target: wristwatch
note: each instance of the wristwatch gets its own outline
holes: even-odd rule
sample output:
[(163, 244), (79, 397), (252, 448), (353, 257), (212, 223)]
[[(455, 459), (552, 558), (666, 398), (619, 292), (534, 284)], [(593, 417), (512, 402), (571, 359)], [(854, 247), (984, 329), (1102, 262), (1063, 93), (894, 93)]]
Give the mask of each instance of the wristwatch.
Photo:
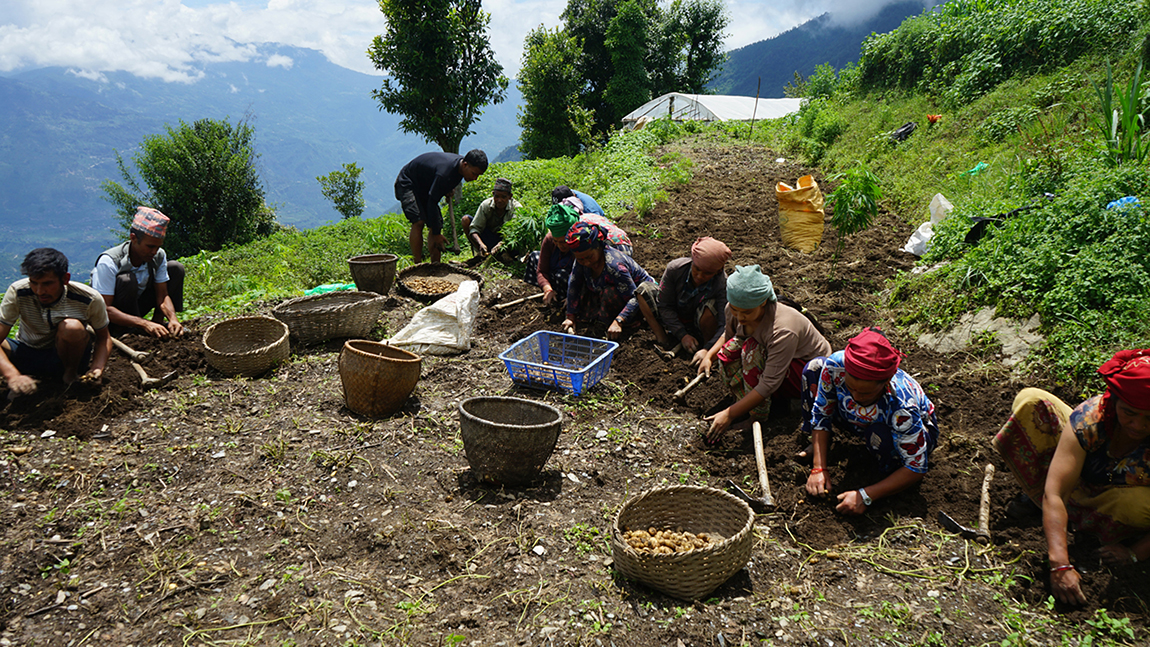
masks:
[(865, 489), (861, 488), (858, 491), (861, 497), (864, 504), (869, 507), (873, 504), (872, 498), (866, 493)]

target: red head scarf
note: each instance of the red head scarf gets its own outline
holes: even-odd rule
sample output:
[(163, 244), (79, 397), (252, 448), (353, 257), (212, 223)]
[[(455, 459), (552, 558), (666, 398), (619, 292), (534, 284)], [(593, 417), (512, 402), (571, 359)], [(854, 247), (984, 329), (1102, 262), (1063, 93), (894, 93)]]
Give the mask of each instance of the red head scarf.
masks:
[(1108, 391), (1130, 406), (1139, 409), (1150, 410), (1150, 349), (1120, 351), (1098, 369), (1108, 387)]
[(902, 356), (890, 343), (878, 328), (871, 327), (866, 329), (848, 341), (844, 354), (844, 362), (847, 373), (857, 379), (875, 381), (887, 381), (896, 374)]
[(714, 273), (722, 270), (725, 264), (733, 254), (727, 245), (711, 237), (703, 237), (696, 240), (691, 249), (692, 264), (704, 273)]

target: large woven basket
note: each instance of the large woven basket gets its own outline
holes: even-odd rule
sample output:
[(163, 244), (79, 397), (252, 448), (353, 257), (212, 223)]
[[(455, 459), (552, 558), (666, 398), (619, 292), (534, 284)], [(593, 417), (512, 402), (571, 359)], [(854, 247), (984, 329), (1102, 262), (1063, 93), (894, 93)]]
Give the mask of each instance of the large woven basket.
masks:
[[(442, 263), (421, 263), (406, 268), (398, 273), (397, 290), (408, 297), (427, 302), (447, 296), (455, 292), (463, 281), (470, 280), (478, 281), (481, 290), (485, 281), (480, 274), (475, 271)], [(411, 280), (416, 278), (425, 278), (446, 280), (455, 285), (452, 289), (444, 291), (428, 291), (422, 290), (412, 284)]]
[(373, 292), (355, 291), (338, 291), (329, 293), (295, 298), (284, 302), (275, 307), (272, 312), (276, 318), (288, 325), (291, 336), (304, 344), (314, 343), (337, 337), (366, 337), (377, 321), (386, 301), (385, 297)]
[(254, 377), (264, 373), (280, 362), (287, 359), (290, 354), (289, 333), (288, 326), (277, 319), (263, 316), (251, 316), (225, 320), (209, 326), (202, 339), (208, 363), (222, 373), (232, 376)]
[[(636, 496), (626, 502), (617, 513), (612, 526), (610, 539), (615, 566), (620, 573), (673, 597), (688, 600), (698, 599), (707, 595), (743, 568), (749, 560), (753, 542), (754, 513), (746, 503), (730, 494), (714, 488), (693, 486), (671, 486), (656, 488)], [(701, 549), (667, 555), (641, 553), (632, 548), (622, 537), (626, 530), (651, 529), (716, 534), (724, 538), (720, 543)]]
[(496, 396), (466, 398), (459, 405), (460, 429), (467, 460), (478, 480), (514, 485), (529, 483), (538, 477), (544, 465), (554, 450), (562, 425), (562, 413), (556, 407), (526, 399)]
[(364, 340), (349, 340), (344, 345), (339, 358), (339, 369), (346, 403), (349, 409), (362, 415), (373, 417), (389, 416), (403, 407), (419, 380), (421, 368), (421, 358), (414, 353), (379, 342)]

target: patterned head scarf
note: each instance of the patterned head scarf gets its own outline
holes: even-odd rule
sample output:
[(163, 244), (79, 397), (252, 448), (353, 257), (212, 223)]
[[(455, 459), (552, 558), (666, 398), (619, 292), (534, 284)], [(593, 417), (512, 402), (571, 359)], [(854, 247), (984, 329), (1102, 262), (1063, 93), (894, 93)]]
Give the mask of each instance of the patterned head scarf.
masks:
[(758, 307), (768, 302), (776, 302), (777, 298), (770, 278), (761, 272), (758, 264), (750, 266), (736, 266), (735, 272), (727, 278), (727, 299), (729, 304), (737, 308), (750, 310)]
[(511, 196), (512, 193), (512, 184), (510, 180), (503, 178), (499, 178), (494, 181), (493, 192), (504, 192)]
[(604, 249), (607, 239), (607, 230), (597, 225), (578, 220), (571, 228), (566, 235), (565, 242), (574, 252), (581, 252), (593, 249)]
[(711, 237), (703, 237), (696, 240), (691, 249), (691, 257), (693, 266), (706, 273), (715, 273), (722, 270), (725, 264), (732, 256), (731, 250), (723, 243)]
[(1098, 369), (1108, 387), (1106, 396), (1114, 395), (1128, 405), (1137, 409), (1150, 410), (1150, 349), (1120, 351)]
[(138, 205), (137, 210), (130, 228), (146, 235), (161, 239), (165, 237), (168, 224), (170, 219), (158, 210)]
[(569, 230), (579, 219), (579, 215), (571, 206), (560, 204), (551, 205), (545, 220), (545, 225), (554, 238), (562, 241), (566, 236)]
[(880, 329), (872, 327), (866, 329), (848, 341), (844, 354), (844, 364), (847, 373), (856, 379), (874, 381), (887, 381), (896, 374), (901, 360), (901, 354), (890, 343)]

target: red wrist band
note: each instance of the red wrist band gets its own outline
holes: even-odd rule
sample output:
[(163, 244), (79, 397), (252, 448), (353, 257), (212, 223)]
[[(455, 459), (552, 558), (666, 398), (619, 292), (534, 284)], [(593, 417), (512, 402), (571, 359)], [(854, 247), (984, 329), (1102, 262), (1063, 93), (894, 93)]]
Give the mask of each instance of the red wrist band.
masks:
[(810, 474), (815, 474), (820, 473), (825, 471), (825, 468), (816, 467), (811, 469)]
[(1075, 567), (1071, 564), (1061, 565), (1063, 566), (1052, 567), (1050, 570), (1051, 573), (1058, 572), (1069, 570), (1073, 570)]

